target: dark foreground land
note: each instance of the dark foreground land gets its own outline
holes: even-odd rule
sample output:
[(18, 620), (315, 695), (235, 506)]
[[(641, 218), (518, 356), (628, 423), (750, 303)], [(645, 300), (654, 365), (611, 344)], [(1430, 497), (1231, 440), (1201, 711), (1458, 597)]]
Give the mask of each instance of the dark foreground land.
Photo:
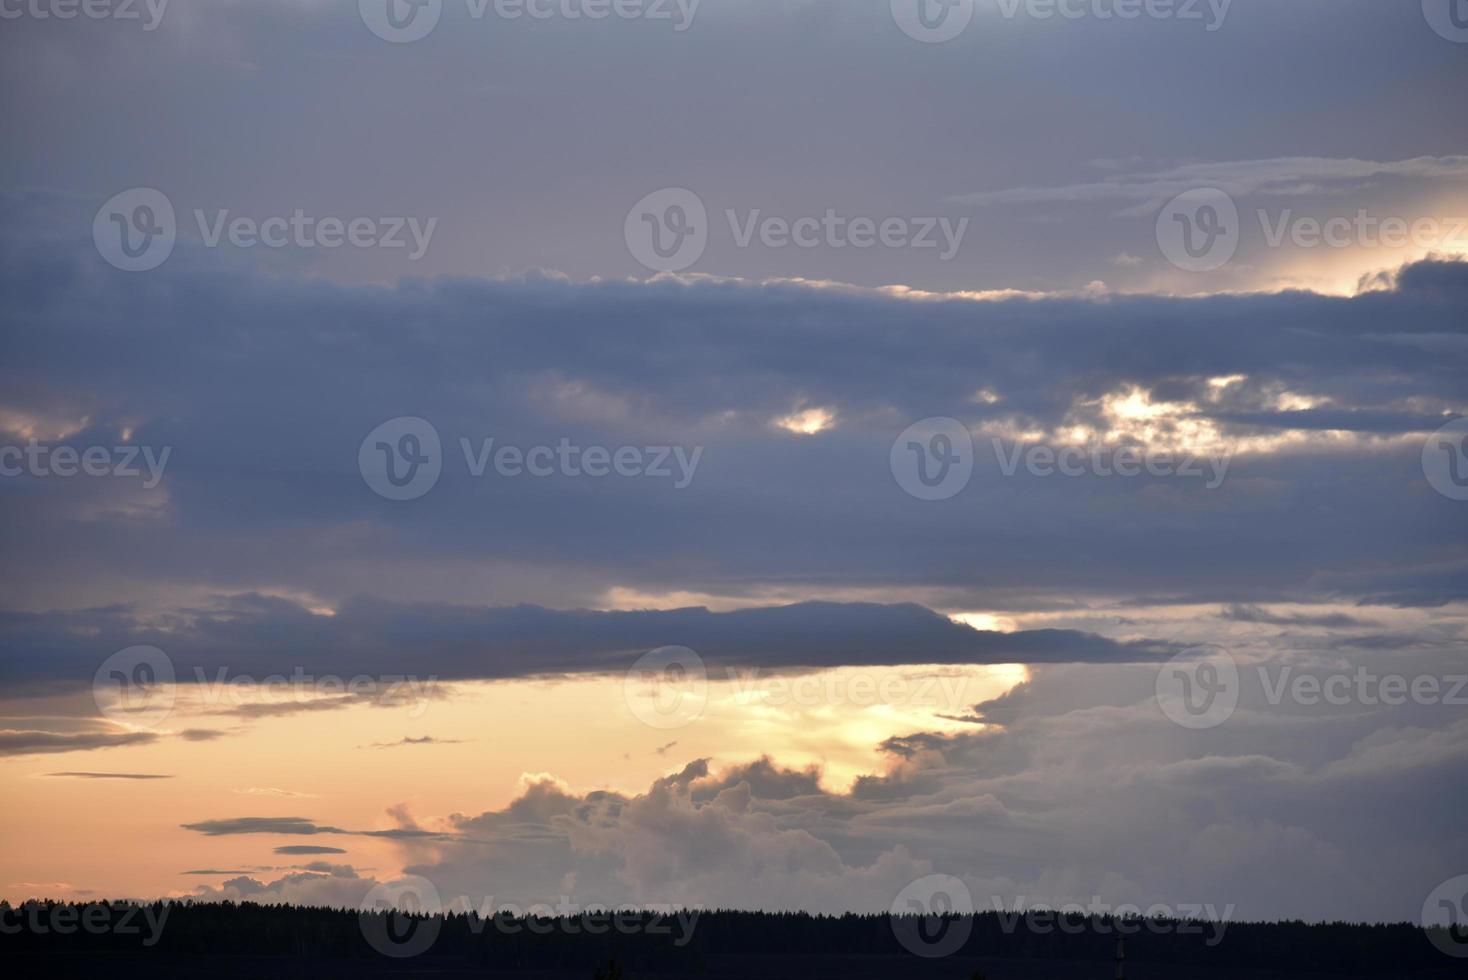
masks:
[[(617, 926), (589, 936), (585, 920), (360, 915), (353, 911), (275, 906), (176, 903), (149, 907), (162, 928), (148, 929), (134, 907), (127, 919), (141, 928), (120, 928), (127, 906), (78, 906), (76, 916), (56, 915), (68, 906), (0, 907), (0, 954), (10, 976), (137, 978), (398, 978), (431, 977), (446, 980), (510, 976), (524, 980), (667, 980), (684, 977), (828, 980), (911, 978), (918, 980), (1105, 980), (1114, 976), (1115, 921), (1079, 918), (1041, 930), (991, 914), (945, 920), (895, 920), (885, 915), (826, 917), (738, 912), (701, 912), (690, 931), (674, 920), (622, 913)], [(1468, 960), (1449, 956), (1413, 925), (1230, 924), (1220, 942), (1212, 926), (1184, 923), (1127, 921), (1126, 976), (1131, 980), (1308, 980), (1314, 978), (1421, 980), (1468, 978)], [(909, 953), (896, 935), (917, 925), (936, 943), (955, 928), (963, 942), (950, 955), (928, 958)], [(368, 938), (401, 952), (425, 928), (434, 935), (426, 952), (400, 957), (385, 955)]]

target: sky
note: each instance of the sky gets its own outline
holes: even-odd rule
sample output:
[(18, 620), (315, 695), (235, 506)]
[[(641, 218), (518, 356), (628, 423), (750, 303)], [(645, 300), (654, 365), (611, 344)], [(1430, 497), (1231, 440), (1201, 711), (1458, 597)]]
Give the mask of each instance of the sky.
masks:
[(860, 1), (159, 0), (67, 18), (64, 2), (6, 0), (0, 27), (0, 560), (0, 898), (197, 897), (359, 906), (376, 889), (427, 881), (445, 905), (616, 904), (878, 911), (939, 879), (959, 882), (975, 909), (1070, 902), (1232, 910), (1232, 917), (1411, 921), (1468, 863), (1461, 822), (1468, 789), (1468, 146), (1457, 105), (1468, 77), (1468, 33), (1446, 0), (1083, 0)]

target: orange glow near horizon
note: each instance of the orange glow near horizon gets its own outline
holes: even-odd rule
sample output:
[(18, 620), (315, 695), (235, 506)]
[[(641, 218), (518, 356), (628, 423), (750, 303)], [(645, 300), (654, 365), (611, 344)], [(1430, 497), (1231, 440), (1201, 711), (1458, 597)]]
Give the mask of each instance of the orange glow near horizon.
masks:
[[(699, 717), (682, 727), (658, 728), (639, 720), (639, 693), (618, 676), (459, 682), (441, 686), (431, 698), (278, 714), (249, 714), (263, 704), (282, 707), (295, 696), (253, 687), (227, 690), (180, 684), (173, 712), (151, 730), (164, 736), (145, 744), (0, 759), (0, 815), (9, 831), (0, 850), (0, 896), (15, 902), (39, 896), (64, 899), (182, 897), (232, 875), (185, 875), (190, 870), (238, 872), (267, 881), (313, 858), (275, 855), (276, 846), (299, 844), (337, 847), (346, 853), (319, 856), (382, 876), (398, 873), (405, 860), (400, 846), (389, 840), (347, 834), (206, 836), (179, 825), (222, 818), (296, 816), (351, 832), (411, 826), (448, 831), (447, 816), (501, 809), (517, 797), (527, 772), (548, 774), (577, 792), (601, 789), (640, 795), (654, 780), (705, 757), (716, 770), (768, 756), (784, 768), (818, 767), (827, 792), (846, 792), (858, 776), (887, 769), (877, 745), (895, 735), (976, 730), (971, 706), (1004, 693), (1029, 677), (1023, 665), (842, 668), (787, 675), (712, 672)], [(25, 728), (25, 719), (77, 706), (58, 702), (10, 702), (0, 728)], [(163, 775), (166, 779), (92, 778), (58, 773)], [(223, 733), (209, 740), (188, 740), (178, 733), (203, 729)]]

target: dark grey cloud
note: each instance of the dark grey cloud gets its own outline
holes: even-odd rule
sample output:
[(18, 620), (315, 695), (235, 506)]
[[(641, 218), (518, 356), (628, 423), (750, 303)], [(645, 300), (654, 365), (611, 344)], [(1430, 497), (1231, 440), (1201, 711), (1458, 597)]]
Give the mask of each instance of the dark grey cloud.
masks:
[(37, 754), (48, 754), (146, 744), (156, 741), (160, 736), (151, 732), (130, 732), (100, 731), (73, 733), (63, 733), (32, 730), (8, 730), (0, 730), (0, 756), (19, 756)]
[[(1175, 654), (1181, 647), (1164, 641), (1117, 641), (1080, 631), (1044, 629), (1006, 633), (976, 630), (920, 606), (817, 602), (715, 613), (705, 608), (616, 612), (549, 609), (528, 605), (496, 609), (362, 599), (349, 601), (333, 616), (318, 616), (287, 600), (251, 595), (228, 598), (212, 609), (193, 609), (166, 631), (156, 630), (117, 608), (72, 614), (0, 614), (0, 631), (9, 650), (29, 652), (33, 660), (17, 656), (9, 662), (11, 683), (39, 685), (92, 680), (94, 648), (74, 642), (75, 627), (84, 621), (116, 648), (144, 644), (171, 651), (176, 676), (185, 681), (213, 679), (219, 670), (261, 678), (274, 674), (289, 676), (304, 662), (307, 670), (349, 678), (364, 673), (446, 679), (495, 678), (541, 674), (625, 671), (642, 653), (669, 644), (694, 648), (712, 667), (770, 669), (914, 663), (986, 663), (1156, 660)], [(391, 696), (379, 690), (369, 695), (350, 693), (235, 707), (235, 713), (262, 716), (339, 708)]]
[(274, 848), (274, 853), (282, 855), (307, 855), (340, 854), (348, 853), (343, 849), (334, 847), (313, 845), (284, 845)]
[(181, 825), (186, 829), (193, 830), (207, 836), (222, 836), (263, 833), (300, 835), (333, 834), (348, 833), (340, 828), (318, 825), (309, 819), (300, 817), (243, 817), (238, 818), (211, 820)]
[[(88, 481), (7, 483), (0, 510), (11, 537), (0, 575), (13, 605), (29, 610), (103, 608), (140, 595), (163, 602), (183, 587), (231, 593), (263, 588), (312, 596), (333, 606), (357, 595), (484, 605), (604, 606), (613, 585), (643, 595), (686, 590), (759, 602), (760, 595), (940, 594), (949, 608), (993, 608), (1183, 592), (1229, 603), (1347, 598), (1425, 606), (1467, 596), (1455, 503), (1431, 492), (1421, 474), (1419, 440), (1384, 435), (1464, 404), (1465, 264), (1429, 262), (1406, 269), (1395, 289), (1348, 299), (1308, 295), (921, 302), (868, 292), (704, 281), (575, 285), (550, 278), (497, 282), (456, 280), (361, 288), (253, 276), (184, 254), (150, 277), (121, 277), (72, 245), (28, 239), (6, 245), (7, 328), (0, 343), (8, 410), (87, 421), (70, 443), (111, 445), (126, 426), (137, 443), (175, 447), (160, 494)], [(1187, 480), (1005, 476), (986, 432), (997, 426), (1054, 430), (1078, 413), (1094, 422), (1097, 400), (1135, 387), (1186, 404), (1223, 439), (1295, 438), (1274, 452), (1240, 452), (1216, 491)], [(697, 445), (706, 450), (693, 484), (681, 492), (646, 480), (471, 478), (458, 439), (516, 444)], [(409, 412), (432, 420), (445, 442), (445, 472), (428, 498), (399, 505), (375, 497), (356, 471), (356, 447), (377, 422)], [(934, 414), (961, 418), (976, 432), (975, 478), (955, 499), (927, 505), (904, 495), (888, 469), (889, 447), (908, 423)], [(1282, 391), (1326, 402), (1351, 441), (1270, 408)], [(796, 437), (769, 424), (805, 404), (830, 407), (838, 422), (815, 437)], [(1246, 376), (1208, 402), (1210, 377)], [(12, 630), (44, 627), (11, 618)]]
[(150, 774), (69, 771), (45, 774), (51, 777), (109, 780), (115, 779), (122, 780), (157, 780), (175, 778), (170, 774)]
[(228, 836), (262, 834), (295, 835), (311, 836), (318, 835), (355, 835), (400, 840), (437, 839), (446, 835), (409, 827), (404, 827), (381, 830), (350, 830), (316, 823), (308, 818), (298, 817), (241, 817), (207, 820), (183, 824), (183, 828), (208, 836)]
[(1308, 613), (1277, 613), (1257, 605), (1236, 603), (1228, 606), (1219, 614), (1222, 618), (1238, 622), (1276, 625), (1339, 628), (1359, 627), (1373, 625), (1370, 620), (1343, 613), (1312, 614)]

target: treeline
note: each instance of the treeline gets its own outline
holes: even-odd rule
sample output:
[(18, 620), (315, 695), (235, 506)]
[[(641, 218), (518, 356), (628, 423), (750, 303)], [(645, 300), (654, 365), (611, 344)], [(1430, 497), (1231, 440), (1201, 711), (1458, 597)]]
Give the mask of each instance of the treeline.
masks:
[[(473, 969), (566, 971), (591, 976), (597, 966), (615, 960), (632, 976), (640, 972), (698, 975), (712, 958), (823, 955), (901, 957), (912, 955), (899, 943), (891, 915), (825, 916), (721, 910), (672, 914), (622, 912), (599, 919), (600, 931), (587, 931), (587, 918), (483, 918), (473, 913), (438, 916), (373, 913), (365, 915), (354, 910), (243, 903), (198, 903), (185, 901), (139, 905), (135, 903), (0, 903), (0, 950), (9, 953), (104, 953), (129, 959), (228, 956), (346, 959), (385, 958), (379, 937), (388, 936), (396, 949), (408, 949), (422, 929), (434, 935), (422, 955), (437, 960), (451, 959)], [(1126, 954), (1129, 962), (1388, 977), (1444, 970), (1459, 964), (1434, 947), (1423, 930), (1413, 925), (1309, 924), (1300, 922), (1228, 924), (1220, 939), (1215, 923), (1073, 917), (1038, 929), (1031, 920), (986, 912), (965, 920), (908, 920), (898, 926), (923, 929), (929, 939), (966, 925), (971, 931), (952, 957), (1110, 962), (1114, 954), (1118, 925), (1128, 931)]]

